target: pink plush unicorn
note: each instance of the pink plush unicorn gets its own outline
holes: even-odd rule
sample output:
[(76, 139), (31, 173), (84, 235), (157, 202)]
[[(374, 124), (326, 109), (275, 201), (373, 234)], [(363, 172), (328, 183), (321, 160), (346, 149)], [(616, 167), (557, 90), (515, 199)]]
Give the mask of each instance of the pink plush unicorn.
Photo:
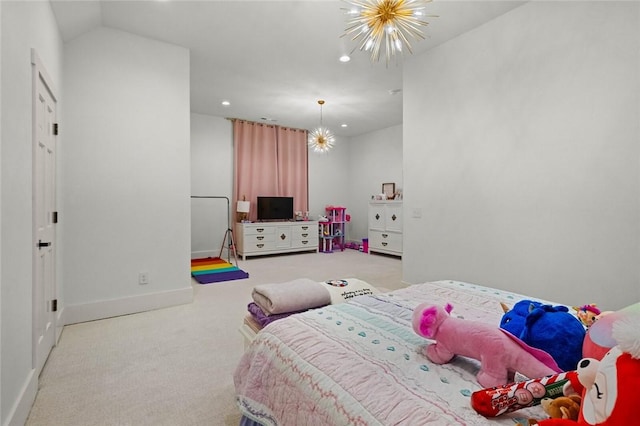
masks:
[(440, 364), (449, 363), (457, 354), (478, 360), (482, 363), (476, 378), (482, 387), (492, 387), (507, 384), (513, 380), (509, 373), (518, 372), (530, 378), (536, 378), (557, 373), (561, 371), (551, 356), (545, 352), (529, 346), (509, 333), (495, 326), (465, 320), (450, 316), (453, 307), (448, 303), (444, 308), (424, 303), (414, 309), (413, 320), (413, 328), (417, 334), (436, 341), (423, 348), (424, 354), (433, 363)]

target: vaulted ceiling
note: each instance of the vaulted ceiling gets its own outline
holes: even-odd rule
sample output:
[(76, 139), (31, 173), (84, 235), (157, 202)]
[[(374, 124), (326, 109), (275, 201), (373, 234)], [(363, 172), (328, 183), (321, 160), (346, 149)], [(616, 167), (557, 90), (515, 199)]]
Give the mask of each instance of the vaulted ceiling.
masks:
[[(427, 18), (429, 24), (425, 30), (426, 40), (412, 41), (413, 55), (406, 52), (399, 60), (372, 62), (368, 54), (354, 49), (357, 45), (348, 37), (341, 37), (346, 27), (345, 2), (324, 0), (304, 1), (226, 1), (154, 0), (132, 1), (104, 0), (50, 0), (63, 38), (67, 42), (89, 31), (102, 26), (185, 47), (190, 50), (191, 98), (191, 112), (237, 118), (299, 128), (311, 129), (319, 124), (320, 110), (316, 100), (322, 99), (326, 101), (322, 111), (323, 123), (339, 136), (354, 136), (402, 123), (402, 64), (425, 51), (474, 28), (520, 5), (522, 1), (482, 1), (435, 0), (427, 5), (427, 13), (438, 17)], [(344, 64), (337, 59), (344, 54), (350, 54), (351, 60)], [(230, 106), (222, 106), (222, 100), (229, 100)]]

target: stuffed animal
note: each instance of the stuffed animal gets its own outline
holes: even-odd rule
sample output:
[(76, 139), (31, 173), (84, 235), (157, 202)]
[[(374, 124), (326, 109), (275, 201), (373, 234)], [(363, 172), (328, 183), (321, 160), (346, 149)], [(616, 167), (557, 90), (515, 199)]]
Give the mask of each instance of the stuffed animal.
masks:
[[(581, 401), (581, 397), (576, 394), (569, 396), (562, 396), (554, 398), (543, 398), (541, 401), (541, 405), (545, 413), (552, 419), (568, 419), (574, 421), (578, 419)], [(534, 419), (528, 419), (528, 425), (538, 425), (540, 420)]]
[(546, 414), (551, 418), (562, 419), (577, 420), (579, 415), (581, 400), (581, 398), (578, 394), (567, 396), (562, 396), (555, 398), (543, 398), (541, 401), (541, 405)]
[(617, 311), (604, 311), (599, 314), (597, 321), (588, 328), (585, 337), (583, 344), (583, 358), (592, 358), (601, 360), (608, 351), (617, 344), (612, 335), (612, 328), (614, 323), (621, 317), (635, 312), (640, 314), (640, 301)]
[(557, 306), (547, 305), (531, 300), (523, 300), (516, 303), (512, 309), (504, 314), (500, 323), (500, 328), (510, 332), (528, 345), (546, 352), (551, 355), (558, 365), (564, 371), (569, 371), (575, 369), (576, 364), (582, 357), (582, 347), (585, 335), (585, 328), (579, 320), (569, 312), (569, 308), (561, 305)]
[(629, 425), (635, 423), (637, 418), (637, 406), (638, 402), (637, 389), (640, 382), (640, 312), (622, 316), (613, 325), (612, 334), (617, 343), (601, 360), (585, 358), (578, 363), (577, 376), (580, 383), (584, 388), (580, 413), (577, 421), (562, 419), (554, 419), (542, 420), (538, 424), (542, 426), (565, 426), (572, 425), (607, 426)]
[(544, 352), (528, 346), (510, 334), (497, 327), (482, 323), (463, 320), (449, 315), (453, 307), (449, 304), (443, 307), (423, 303), (415, 308), (412, 321), (414, 330), (418, 335), (437, 341), (426, 346), (423, 351), (428, 359), (437, 364), (447, 363), (458, 355), (480, 360), (481, 366), (477, 376), (478, 383), (485, 388), (503, 385), (510, 382), (510, 373), (517, 371), (529, 377), (539, 377), (557, 373), (560, 369), (551, 357)]
[(500, 322), (500, 327), (518, 337), (525, 328), (525, 319), (533, 309), (542, 306), (541, 302), (530, 300), (520, 300), (511, 308), (504, 303), (500, 303), (504, 314)]
[(602, 313), (595, 304), (589, 304), (578, 307), (574, 306), (573, 308), (576, 312), (577, 318), (582, 322), (585, 327), (589, 327), (597, 320), (599, 315)]

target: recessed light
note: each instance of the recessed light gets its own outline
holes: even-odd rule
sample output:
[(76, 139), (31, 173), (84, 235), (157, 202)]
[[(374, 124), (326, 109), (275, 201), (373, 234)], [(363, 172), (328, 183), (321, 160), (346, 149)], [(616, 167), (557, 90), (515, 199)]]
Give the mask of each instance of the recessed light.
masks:
[(349, 62), (351, 58), (349, 57), (351, 56), (349, 56), (345, 54), (346, 55), (342, 55), (339, 59), (339, 61), (344, 63)]
[(230, 106), (230, 101), (226, 100), (224, 100), (220, 103), (224, 106)]
[(277, 119), (266, 117), (261, 117), (261, 120), (271, 122), (277, 122)]
[(342, 126), (340, 127), (345, 128), (349, 126), (345, 123), (344, 123), (340, 125)]
[(388, 91), (388, 93), (391, 95), (395, 95), (403, 91), (401, 90), (403, 89), (393, 89)]

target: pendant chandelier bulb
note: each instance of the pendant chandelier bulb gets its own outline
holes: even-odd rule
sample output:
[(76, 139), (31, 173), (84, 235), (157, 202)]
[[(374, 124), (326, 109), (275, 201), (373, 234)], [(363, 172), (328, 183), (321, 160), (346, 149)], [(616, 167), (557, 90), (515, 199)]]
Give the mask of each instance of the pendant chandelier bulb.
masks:
[(326, 101), (321, 99), (316, 102), (320, 105), (320, 126), (315, 129), (309, 134), (308, 139), (308, 146), (314, 149), (314, 152), (322, 153), (326, 153), (332, 148), (335, 141), (335, 138), (331, 131), (323, 126), (322, 115), (322, 107)]

